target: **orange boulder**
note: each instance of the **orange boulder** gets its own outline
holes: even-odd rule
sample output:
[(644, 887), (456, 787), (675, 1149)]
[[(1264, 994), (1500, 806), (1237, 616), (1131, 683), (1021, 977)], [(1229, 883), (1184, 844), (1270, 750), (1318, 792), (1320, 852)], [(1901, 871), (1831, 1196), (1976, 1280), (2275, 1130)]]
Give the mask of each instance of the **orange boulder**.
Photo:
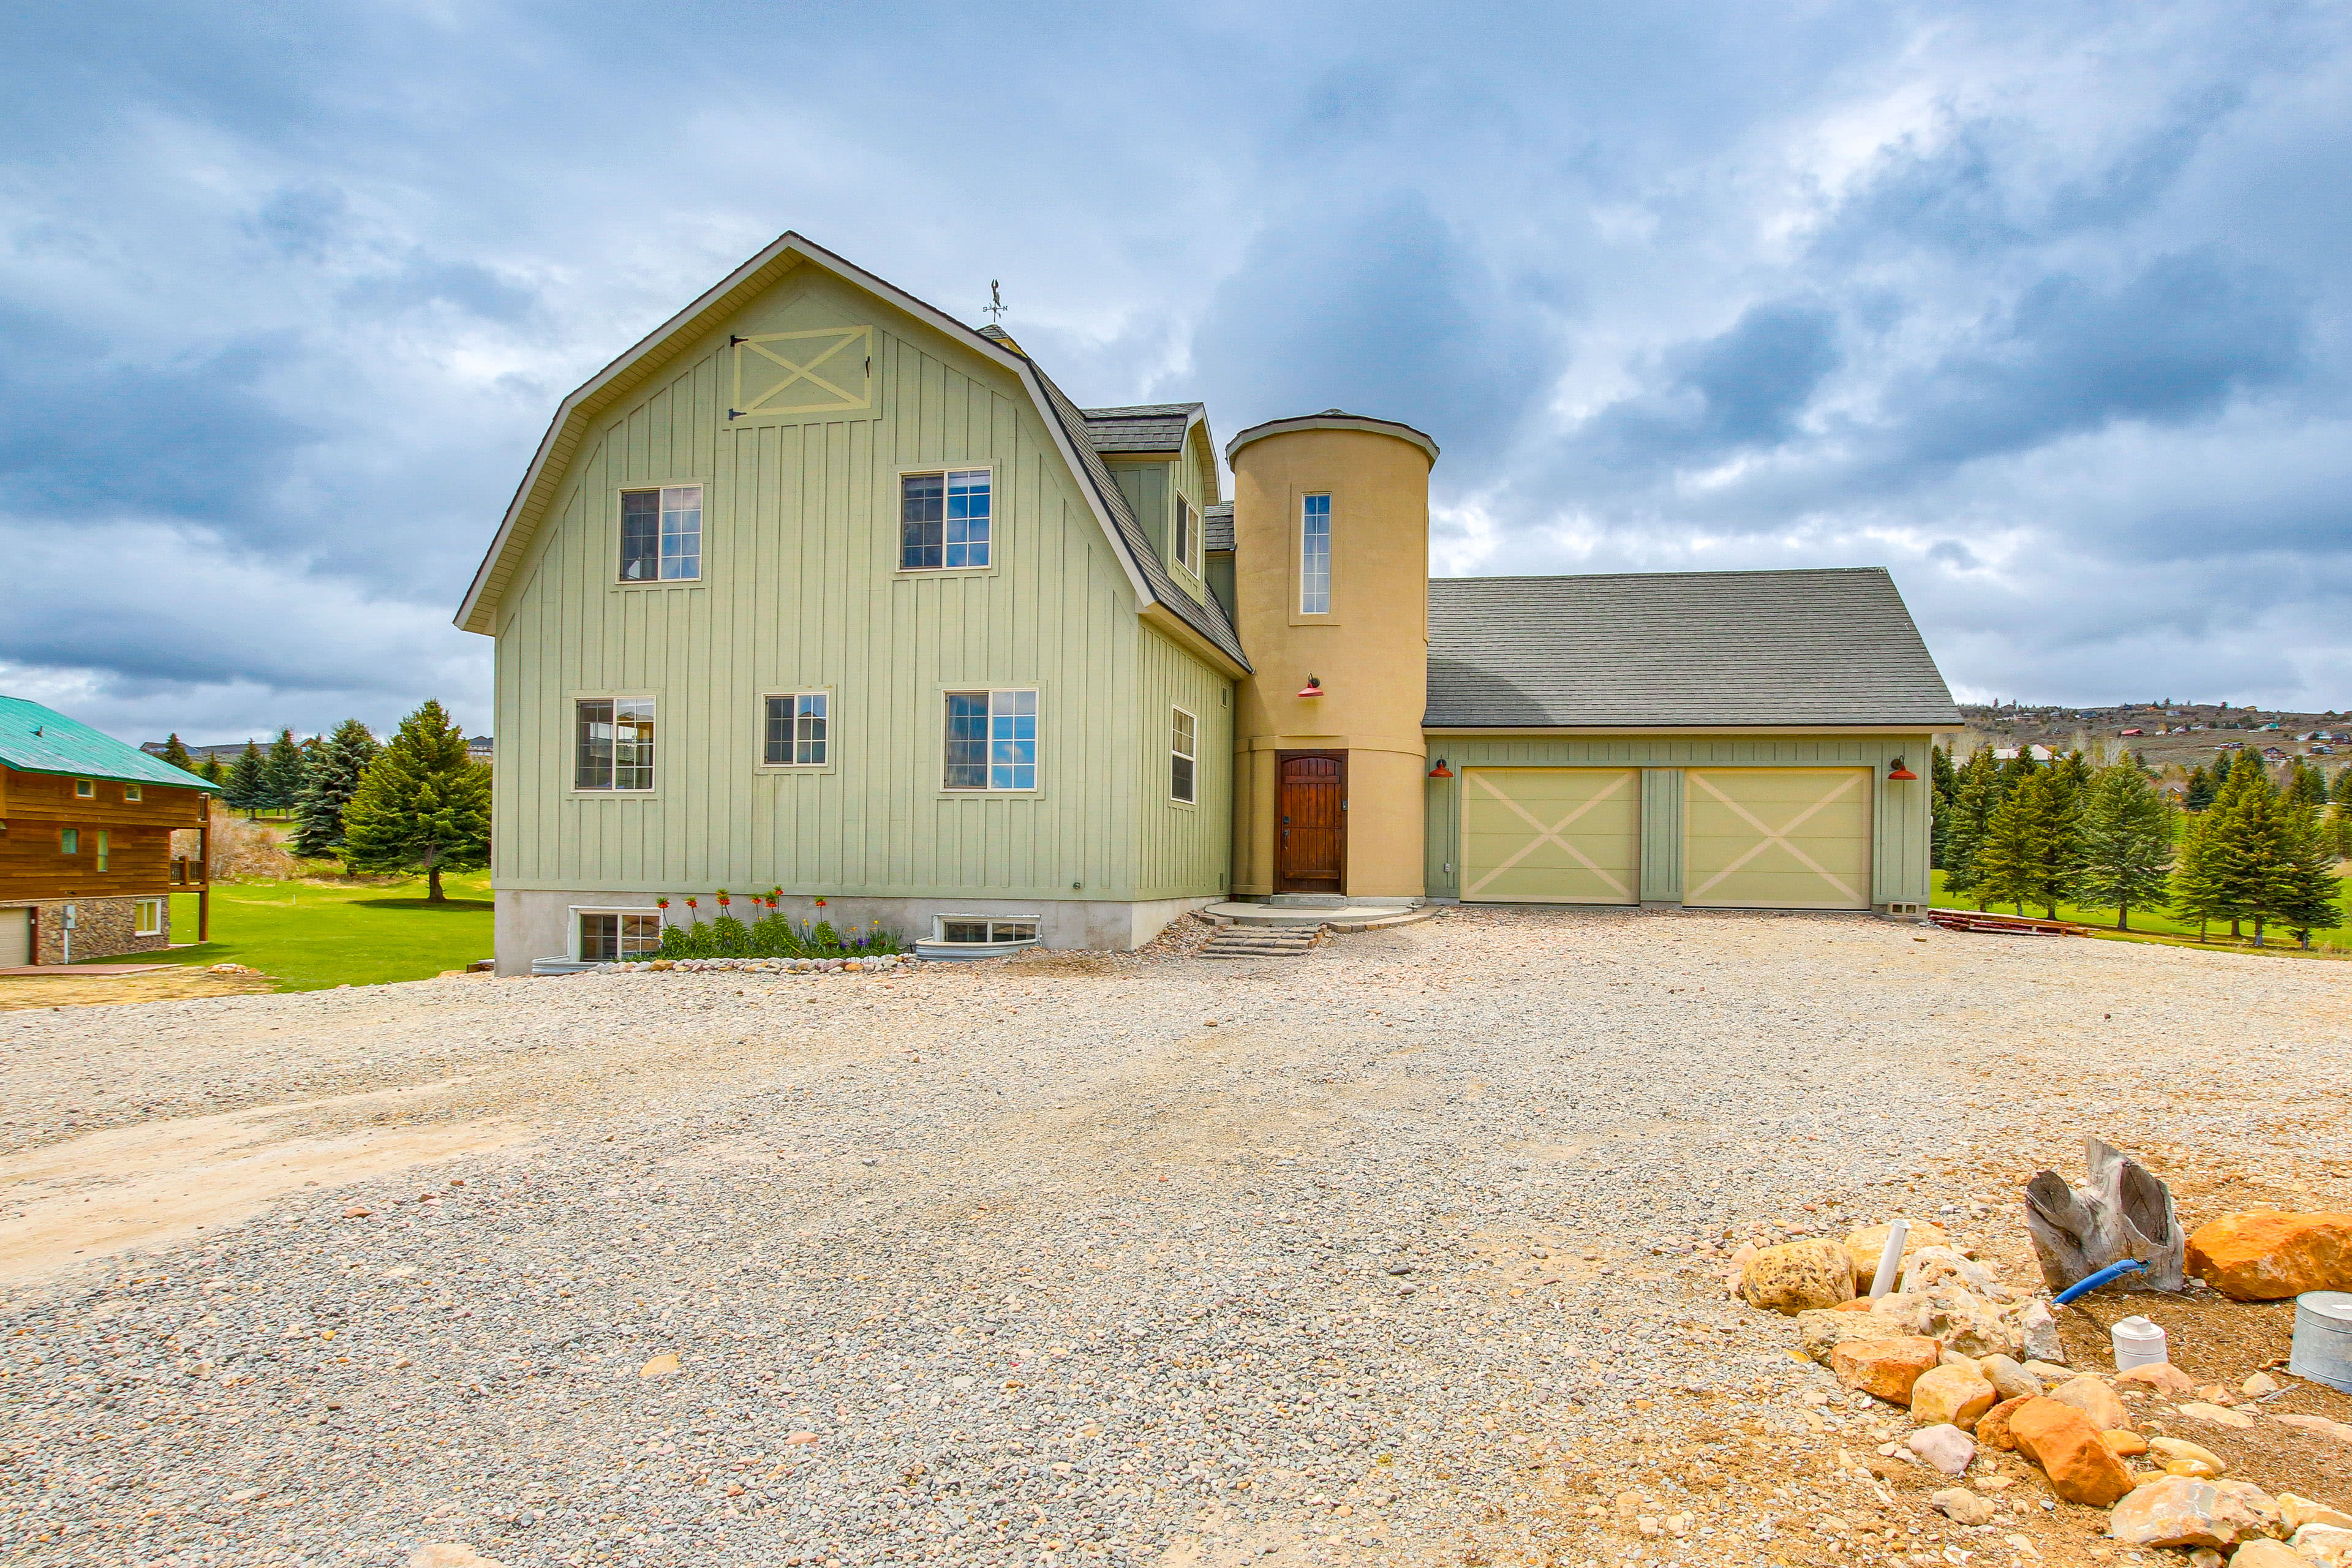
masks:
[(1846, 1388), (1861, 1390), (1879, 1398), (1908, 1406), (1915, 1385), (1922, 1376), (1938, 1367), (1942, 1346), (1934, 1339), (1912, 1336), (1874, 1341), (1851, 1341), (1835, 1345), (1830, 1352), (1829, 1366)]
[(2080, 1410), (2053, 1399), (2035, 1398), (2025, 1400), (2008, 1418), (2008, 1431), (2019, 1450), (2042, 1468), (2053, 1490), (2061, 1500), (2093, 1506), (2108, 1507), (2132, 1491), (2133, 1482), (2127, 1468), (2105, 1442), (2098, 1428)]
[(2311, 1290), (2352, 1290), (2352, 1214), (2251, 1212), (2227, 1215), (2197, 1229), (2188, 1239), (2187, 1269), (2236, 1300), (2284, 1300)]

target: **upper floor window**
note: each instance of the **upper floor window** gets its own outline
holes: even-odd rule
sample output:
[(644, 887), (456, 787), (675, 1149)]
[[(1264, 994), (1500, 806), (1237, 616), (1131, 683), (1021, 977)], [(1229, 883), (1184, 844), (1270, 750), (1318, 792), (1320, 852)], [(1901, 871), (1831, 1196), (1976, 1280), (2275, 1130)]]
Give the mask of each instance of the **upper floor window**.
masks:
[(1188, 500), (1179, 495), (1175, 503), (1174, 537), (1174, 555), (1177, 562), (1190, 571), (1199, 573), (1199, 516)]
[(1037, 784), (1037, 693), (1034, 689), (947, 693), (947, 728), (943, 787), (950, 790), (1034, 790)]
[(902, 476), (902, 542), (900, 569), (905, 571), (988, 567), (991, 563), (992, 503), (990, 470), (976, 469)]
[(1197, 722), (1194, 715), (1180, 708), (1172, 710), (1170, 796), (1176, 802), (1192, 803), (1196, 795)]
[(763, 763), (770, 766), (824, 766), (829, 759), (828, 693), (803, 692), (766, 697)]
[(654, 786), (655, 700), (649, 698), (582, 700), (575, 704), (576, 724), (575, 788), (582, 790), (651, 790)]
[(701, 552), (703, 487), (698, 484), (622, 491), (622, 542), (620, 574), (623, 582), (698, 580)]
[(76, 798), (84, 799), (92, 799), (95, 795), (95, 787), (94, 781), (84, 779), (74, 780), (73, 793)]
[(1300, 614), (1323, 615), (1330, 613), (1330, 495), (1312, 494), (1303, 497), (1300, 538)]
[(123, 798), (128, 803), (138, 803), (142, 801), (142, 787), (134, 782), (123, 785)]

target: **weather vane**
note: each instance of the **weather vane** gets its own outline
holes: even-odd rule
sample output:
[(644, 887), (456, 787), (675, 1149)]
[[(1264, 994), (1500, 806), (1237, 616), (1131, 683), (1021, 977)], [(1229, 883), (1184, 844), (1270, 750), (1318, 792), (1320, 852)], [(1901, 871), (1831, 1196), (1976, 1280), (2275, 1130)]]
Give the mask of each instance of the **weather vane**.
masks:
[(1002, 300), (999, 280), (992, 279), (991, 284), (992, 304), (985, 308), (985, 313), (991, 315), (992, 323), (1001, 325), (1001, 319), (1006, 309)]

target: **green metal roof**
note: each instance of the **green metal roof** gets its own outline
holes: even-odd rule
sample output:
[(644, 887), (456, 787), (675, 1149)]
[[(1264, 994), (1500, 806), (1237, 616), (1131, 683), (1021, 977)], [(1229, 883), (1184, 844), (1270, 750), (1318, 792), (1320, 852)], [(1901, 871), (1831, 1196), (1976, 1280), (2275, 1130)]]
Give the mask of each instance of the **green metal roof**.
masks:
[(23, 772), (153, 784), (215, 792), (218, 786), (44, 706), (26, 700), (0, 696), (0, 763)]

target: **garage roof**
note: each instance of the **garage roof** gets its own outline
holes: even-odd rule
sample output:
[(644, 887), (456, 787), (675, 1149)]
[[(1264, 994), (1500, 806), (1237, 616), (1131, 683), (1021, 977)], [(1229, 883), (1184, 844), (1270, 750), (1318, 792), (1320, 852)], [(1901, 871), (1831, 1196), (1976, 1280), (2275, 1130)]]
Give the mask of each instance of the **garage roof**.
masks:
[(1963, 721), (1887, 570), (1851, 569), (1435, 579), (1430, 583), (1431, 636), (1426, 725), (1432, 728), (1636, 728), (1736, 725), (1819, 727), (1907, 725), (1958, 730)]

